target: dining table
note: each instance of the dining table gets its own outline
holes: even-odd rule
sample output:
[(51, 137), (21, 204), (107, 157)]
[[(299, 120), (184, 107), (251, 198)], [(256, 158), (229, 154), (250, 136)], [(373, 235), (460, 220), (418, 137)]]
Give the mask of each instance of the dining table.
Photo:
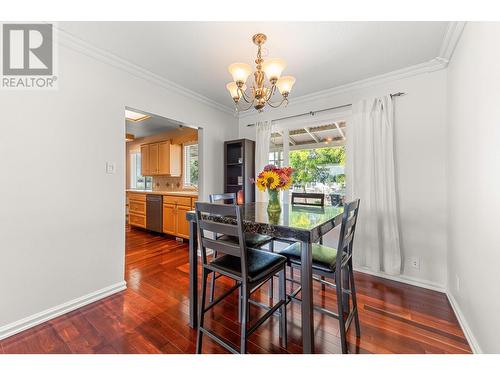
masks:
[[(334, 228), (341, 224), (342, 220), (343, 207), (335, 207), (329, 206), (317, 207), (302, 205), (281, 204), (281, 212), (267, 212), (267, 203), (261, 202), (240, 204), (243, 224), (245, 233), (256, 233), (271, 236), (277, 241), (283, 240), (301, 243), (301, 263), (300, 270), (301, 298), (301, 323), (303, 347), (303, 353), (314, 353), (313, 290), (312, 251), (312, 244), (318, 242), (323, 236)], [(199, 253), (197, 237), (197, 228), (195, 211), (188, 211), (185, 216), (189, 222), (189, 304), (190, 327), (197, 328), (198, 324), (198, 300), (199, 296), (198, 283), (198, 261)], [(230, 223), (234, 223), (235, 217), (226, 217), (222, 219)], [(348, 297), (343, 303), (344, 309), (349, 310)], [(343, 278), (344, 282), (348, 283), (348, 278)], [(214, 220), (220, 221), (221, 217), (214, 218)]]

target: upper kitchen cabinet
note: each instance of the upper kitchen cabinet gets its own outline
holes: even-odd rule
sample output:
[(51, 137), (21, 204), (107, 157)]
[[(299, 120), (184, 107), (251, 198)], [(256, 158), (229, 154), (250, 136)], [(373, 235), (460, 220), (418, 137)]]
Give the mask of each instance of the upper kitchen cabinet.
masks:
[(145, 144), (147, 145), (141, 145), (141, 167), (142, 175), (145, 176), (149, 176), (152, 174), (150, 168), (150, 150), (149, 145)]
[(182, 146), (179, 144), (173, 144), (169, 141), (156, 142), (158, 143), (145, 144), (141, 146), (142, 173), (144, 176), (165, 175), (179, 177), (182, 173)]

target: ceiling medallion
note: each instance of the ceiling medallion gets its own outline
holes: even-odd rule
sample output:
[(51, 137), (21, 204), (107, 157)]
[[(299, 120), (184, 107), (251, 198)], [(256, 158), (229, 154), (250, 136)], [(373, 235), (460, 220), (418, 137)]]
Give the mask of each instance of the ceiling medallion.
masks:
[[(247, 92), (247, 87), (246, 82), (252, 71), (250, 64), (240, 63), (234, 63), (229, 66), (228, 69), (233, 78), (233, 82), (228, 83), (226, 86), (232, 97), (237, 111), (245, 111), (253, 107), (261, 113), (266, 105), (276, 108), (284, 104), (288, 104), (288, 96), (295, 82), (295, 78), (291, 76), (281, 76), (282, 71), (285, 69), (286, 65), (285, 61), (279, 58), (274, 58), (263, 61), (261, 54), (261, 48), (267, 39), (266, 35), (260, 33), (253, 36), (252, 41), (258, 48), (256, 62), (256, 70), (253, 74), (255, 79), (251, 84), (250, 92)], [(271, 100), (277, 90), (281, 95), (281, 101), (273, 103)], [(245, 108), (241, 108), (239, 104), (241, 99), (250, 105)]]

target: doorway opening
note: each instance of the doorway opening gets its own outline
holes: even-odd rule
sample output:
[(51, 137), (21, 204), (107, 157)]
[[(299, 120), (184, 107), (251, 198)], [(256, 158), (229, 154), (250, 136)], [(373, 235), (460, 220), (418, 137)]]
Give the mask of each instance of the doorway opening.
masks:
[(128, 236), (133, 230), (144, 230), (167, 239), (174, 239), (180, 241), (189, 238), (188, 223), (186, 219), (186, 212), (191, 210), (198, 197), (201, 179), (201, 164), (199, 158), (199, 129), (191, 125), (133, 108), (125, 107), (126, 142), (125, 153), (126, 179), (125, 183), (126, 195), (126, 228)]

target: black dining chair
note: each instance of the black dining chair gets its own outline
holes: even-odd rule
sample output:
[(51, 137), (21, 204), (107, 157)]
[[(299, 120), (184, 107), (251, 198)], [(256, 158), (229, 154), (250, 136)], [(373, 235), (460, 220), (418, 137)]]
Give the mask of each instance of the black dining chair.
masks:
[[(292, 206), (299, 205), (311, 206), (320, 207), (324, 207), (325, 203), (325, 195), (321, 193), (304, 193), (292, 192), (291, 202)], [(291, 268), (290, 271), (291, 278), (293, 279), (294, 275), (293, 272), (293, 268)], [(319, 243), (323, 245), (323, 238), (322, 235), (319, 239)], [(325, 290), (325, 286), (322, 284), (322, 290)], [(320, 278), (324, 281), (324, 276)]]
[[(337, 249), (319, 244), (312, 244), (312, 266), (313, 274), (328, 278), (333, 279), (334, 283), (317, 278), (314, 279), (324, 285), (336, 288), (338, 313), (336, 313), (316, 305), (314, 308), (322, 313), (335, 318), (339, 320), (341, 340), (342, 352), (347, 354), (347, 344), (346, 333), (349, 328), (352, 321), (354, 318), (356, 330), (356, 336), (360, 338), (360, 329), (354, 277), (352, 261), (353, 243), (359, 208), (359, 199), (344, 205), (344, 209), (338, 245)], [(300, 268), (301, 264), (301, 247), (300, 243), (294, 243), (282, 250), (277, 252), (287, 258), (287, 264), (293, 268)], [(353, 307), (346, 318), (344, 316), (343, 295), (345, 294), (351, 298)], [(296, 296), (300, 292), (301, 286), (289, 295), (289, 301), (293, 299), (301, 301)], [(348, 275), (349, 285), (343, 285), (342, 281), (345, 271)], [(293, 283), (298, 283), (294, 280), (289, 280)]]
[[(244, 233), (240, 207), (236, 205), (225, 205), (197, 202), (195, 203), (198, 241), (201, 247), (202, 279), (201, 302), (199, 312), (199, 323), (197, 335), (196, 353), (201, 353), (203, 335), (207, 335), (230, 352), (235, 353), (246, 353), (248, 337), (271, 316), (276, 313), (279, 315), (279, 333), (282, 347), (286, 347), (287, 336), (286, 317), (286, 257), (270, 252), (247, 247)], [(234, 291), (241, 288), (242, 312), (240, 345), (239, 349), (230, 342), (212, 330), (205, 327), (205, 314)], [(250, 317), (250, 296), (277, 273), (279, 278), (279, 301), (252, 325)], [(216, 272), (234, 280), (235, 284), (215, 300), (206, 305), (206, 292), (208, 275)], [(211, 249), (221, 255), (215, 258), (207, 258), (207, 249)], [(224, 240), (223, 238), (237, 238), (237, 242)], [(224, 235), (213, 239), (212, 233)]]
[[(265, 235), (250, 233), (245, 233), (245, 238), (246, 246), (252, 248), (260, 248), (268, 244), (270, 245), (270, 251), (273, 251), (273, 238), (269, 236)], [(209, 199), (210, 203), (236, 204), (236, 193), (222, 193), (220, 194), (213, 194), (209, 195)], [(209, 301), (212, 302), (214, 298), (215, 290), (215, 282), (221, 275), (217, 275), (214, 272), (211, 279), (210, 290), (210, 297)], [(223, 236), (225, 235), (215, 234), (216, 238), (219, 238), (226, 241), (230, 241), (234, 242), (237, 240), (234, 238), (230, 239)], [(269, 291), (271, 300), (273, 298), (272, 291), (272, 283)], [(218, 254), (214, 251), (213, 257), (216, 258)]]

